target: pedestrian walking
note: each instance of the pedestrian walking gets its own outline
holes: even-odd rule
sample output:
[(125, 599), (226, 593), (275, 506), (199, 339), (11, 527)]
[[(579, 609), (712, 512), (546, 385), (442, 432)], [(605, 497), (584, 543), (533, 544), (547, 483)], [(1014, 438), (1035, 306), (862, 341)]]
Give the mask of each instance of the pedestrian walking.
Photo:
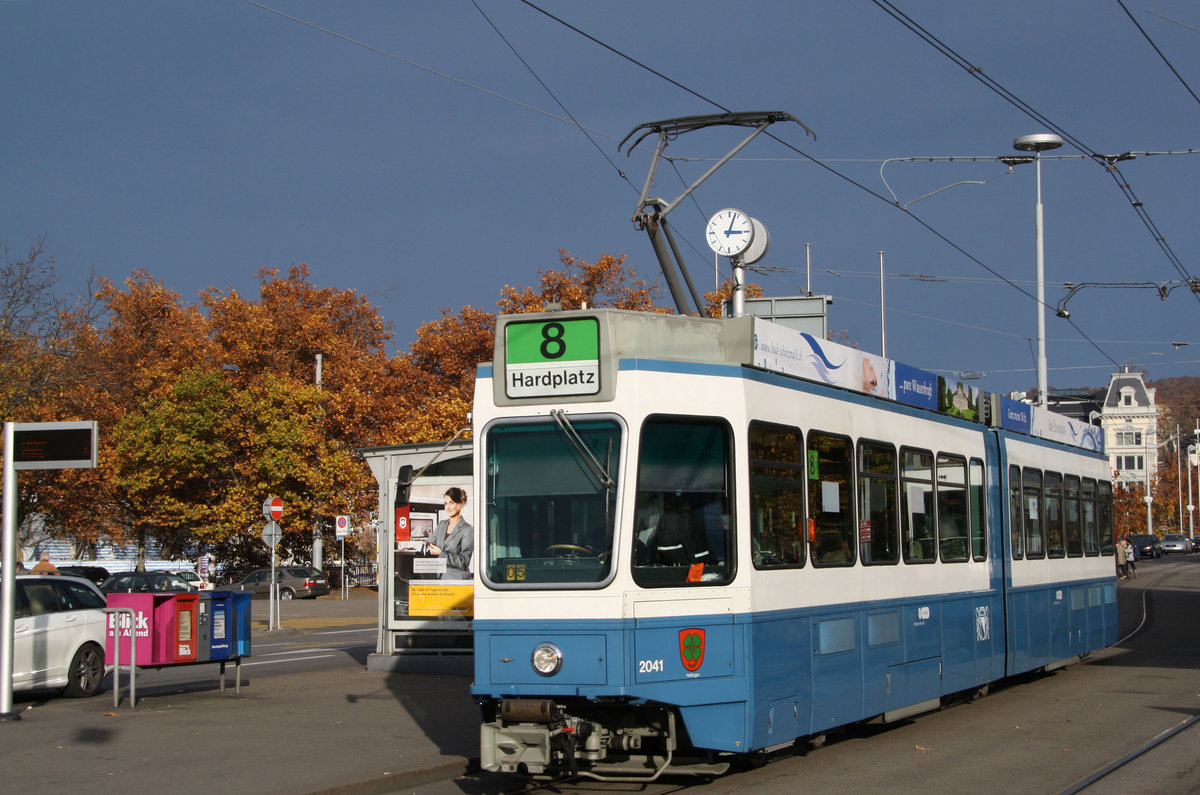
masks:
[(1126, 553), (1123, 540), (1115, 545), (1115, 556), (1116, 568), (1119, 580), (1128, 579), (1128, 567)]
[(1138, 551), (1136, 546), (1131, 543), (1127, 537), (1123, 539), (1125, 547), (1128, 575), (1131, 578), (1137, 578), (1136, 567), (1136, 561), (1138, 558)]

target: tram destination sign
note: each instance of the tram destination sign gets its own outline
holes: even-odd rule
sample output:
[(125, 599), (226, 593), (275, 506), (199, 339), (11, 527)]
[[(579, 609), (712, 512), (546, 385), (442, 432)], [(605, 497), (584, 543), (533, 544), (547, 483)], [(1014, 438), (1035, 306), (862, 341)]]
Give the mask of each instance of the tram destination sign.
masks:
[(97, 466), (98, 423), (94, 421), (70, 422), (13, 423), (13, 452), (12, 465), (14, 470), (93, 468)]
[(510, 322), (505, 327), (505, 395), (510, 398), (534, 398), (597, 395), (600, 391), (599, 324), (594, 316), (585, 318), (543, 319), (525, 322)]

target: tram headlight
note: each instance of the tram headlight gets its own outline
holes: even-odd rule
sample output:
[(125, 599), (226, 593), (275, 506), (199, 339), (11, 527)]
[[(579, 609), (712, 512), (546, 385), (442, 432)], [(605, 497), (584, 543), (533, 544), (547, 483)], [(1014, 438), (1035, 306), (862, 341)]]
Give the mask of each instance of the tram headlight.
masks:
[(535, 671), (541, 676), (551, 676), (557, 673), (561, 668), (563, 657), (561, 650), (552, 643), (546, 642), (538, 645), (534, 650), (531, 657), (531, 663)]

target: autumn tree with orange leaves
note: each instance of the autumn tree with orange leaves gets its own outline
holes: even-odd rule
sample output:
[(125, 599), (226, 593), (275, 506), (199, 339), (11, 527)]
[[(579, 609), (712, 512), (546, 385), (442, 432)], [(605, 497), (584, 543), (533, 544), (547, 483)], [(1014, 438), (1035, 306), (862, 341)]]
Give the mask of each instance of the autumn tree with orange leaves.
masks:
[[(307, 266), (259, 270), (257, 298), (215, 288), (201, 291), (199, 304), (190, 304), (142, 270), (120, 284), (104, 280), (95, 295), (103, 314), (96, 320), (80, 315), (67, 325), (77, 379), (38, 405), (38, 418), (98, 420), (101, 428), (98, 468), (39, 473), (26, 479), (30, 502), (59, 537), (71, 538), (82, 557), (103, 537), (138, 545), (141, 560), (152, 537), (168, 558), (193, 555), (204, 545), (233, 567), (263, 565), (268, 553), (260, 538), (262, 501), (273, 494), (283, 499), (283, 556), (303, 560), (310, 553), (314, 528), (332, 538), (331, 517), (347, 513), (365, 524), (376, 505), (376, 484), (355, 448), (450, 438), (464, 428), (472, 404), (476, 366), (493, 358), (495, 314), (468, 306), (423, 324), (408, 352), (390, 359), (385, 350), (392, 333), (373, 305), (355, 291), (315, 286)], [(540, 311), (549, 303), (573, 310), (586, 306), (660, 312), (657, 287), (635, 277), (622, 258), (605, 254), (592, 264), (560, 251), (561, 268), (540, 272), (538, 287), (505, 287), (496, 306), (508, 313)], [(321, 383), (316, 382), (316, 355), (322, 358)]]

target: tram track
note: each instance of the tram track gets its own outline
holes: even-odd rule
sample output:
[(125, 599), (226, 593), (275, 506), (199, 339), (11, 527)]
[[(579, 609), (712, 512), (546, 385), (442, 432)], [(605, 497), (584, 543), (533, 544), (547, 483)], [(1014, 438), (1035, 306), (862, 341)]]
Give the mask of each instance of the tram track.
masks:
[[(1149, 753), (1174, 737), (1196, 725), (1200, 720), (1200, 714), (1195, 714), (1158, 733), (1129, 753), (1080, 779), (1067, 788), (1060, 791), (1055, 795), (1073, 795), (1082, 792), (1110, 778), (1116, 773), (1143, 758)], [(1168, 583), (1173, 579), (1182, 576), (1180, 571), (1155, 572), (1155, 575), (1140, 574), (1139, 578), (1143, 576), (1153, 576), (1152, 580), (1142, 586), (1141, 607), (1141, 615), (1137, 624), (1113, 645), (1119, 645), (1132, 639), (1145, 628), (1149, 618), (1149, 601), (1153, 589)]]
[(1085, 790), (1111, 776), (1119, 770), (1140, 759), (1151, 751), (1182, 732), (1194, 726), (1200, 719), (1200, 713), (1184, 720), (1155, 736), (1138, 748), (1121, 758), (1076, 782), (1055, 795), (1074, 795)]

